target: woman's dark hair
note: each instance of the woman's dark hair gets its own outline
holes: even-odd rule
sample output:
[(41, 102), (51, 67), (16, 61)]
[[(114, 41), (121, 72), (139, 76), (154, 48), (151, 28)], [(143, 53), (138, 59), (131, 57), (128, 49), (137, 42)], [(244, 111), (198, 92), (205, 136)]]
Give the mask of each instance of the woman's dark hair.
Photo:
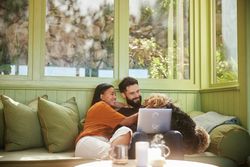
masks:
[(113, 87), (113, 85), (105, 83), (102, 83), (98, 85), (97, 86), (95, 89), (93, 97), (91, 104), (91, 106), (100, 101), (101, 101), (101, 97), (100, 99), (101, 94), (102, 94), (108, 89), (112, 87)]
[(119, 91), (122, 93), (126, 91), (127, 87), (132, 85), (137, 84), (138, 86), (138, 82), (135, 78), (131, 77), (126, 77), (119, 83), (118, 88), (119, 86)]

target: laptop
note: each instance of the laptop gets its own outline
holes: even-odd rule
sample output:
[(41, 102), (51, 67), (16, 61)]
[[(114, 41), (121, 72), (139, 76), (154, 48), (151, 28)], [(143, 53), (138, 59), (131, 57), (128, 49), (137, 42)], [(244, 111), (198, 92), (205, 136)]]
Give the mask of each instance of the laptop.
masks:
[(137, 131), (142, 132), (149, 133), (163, 133), (169, 131), (171, 127), (171, 123), (172, 109), (162, 108), (140, 108), (138, 114)]

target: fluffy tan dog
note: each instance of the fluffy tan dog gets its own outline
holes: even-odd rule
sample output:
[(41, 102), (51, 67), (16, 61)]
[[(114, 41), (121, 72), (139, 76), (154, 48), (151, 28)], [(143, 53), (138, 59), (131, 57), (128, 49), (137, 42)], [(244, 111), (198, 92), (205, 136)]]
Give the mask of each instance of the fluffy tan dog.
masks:
[(171, 108), (172, 110), (171, 129), (179, 131), (183, 136), (183, 150), (185, 154), (191, 154), (204, 152), (208, 147), (210, 142), (209, 134), (202, 128), (201, 127), (197, 127), (195, 123), (191, 118), (189, 115), (184, 112), (178, 107), (175, 106), (170, 98), (163, 94), (157, 93), (159, 94), (152, 94), (144, 100), (143, 106), (147, 108)]

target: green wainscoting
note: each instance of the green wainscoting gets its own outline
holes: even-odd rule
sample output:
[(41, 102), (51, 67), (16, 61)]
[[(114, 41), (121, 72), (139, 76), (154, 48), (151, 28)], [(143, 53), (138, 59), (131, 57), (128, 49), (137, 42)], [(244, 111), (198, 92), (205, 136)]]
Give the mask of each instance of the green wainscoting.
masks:
[(201, 91), (201, 110), (206, 112), (209, 111), (216, 111), (222, 114), (235, 116), (239, 118), (243, 126), (247, 128), (247, 112), (242, 108), (245, 106), (241, 106), (240, 99), (240, 90), (235, 88), (236, 89), (232, 89), (226, 90), (225, 89), (219, 90), (207, 90)]
[[(248, 129), (250, 133), (250, 84), (249, 86), (250, 80), (250, 58), (249, 60), (250, 56), (250, 47), (247, 47), (247, 70), (246, 74), (248, 75), (246, 75), (247, 81), (247, 105), (248, 121)], [(246, 27), (247, 33), (247, 46), (250, 46), (250, 1), (247, 1), (246, 9), (247, 13), (246, 21), (247, 25), (247, 29)]]
[[(24, 103), (28, 102), (33, 99), (37, 97), (45, 94), (48, 95), (49, 100), (57, 103), (61, 103), (73, 96), (76, 97), (77, 102), (79, 109), (81, 118), (85, 116), (85, 112), (86, 112), (91, 102), (93, 94), (93, 89), (83, 89), (85, 90), (77, 89), (57, 89), (59, 90), (53, 89), (55, 90), (49, 89), (25, 89), (21, 88), (13, 89), (9, 88), (7, 89), (0, 89), (0, 94), (3, 94), (8, 96), (19, 102)], [(142, 93), (143, 99), (152, 93), (164, 93), (170, 97), (186, 112), (192, 111), (195, 110), (199, 110), (201, 109), (200, 104), (200, 95), (198, 91), (164, 91), (159, 92), (152, 91), (148, 91), (150, 90), (144, 91), (142, 89)], [(120, 97), (118, 92), (117, 94), (118, 96), (118, 101), (122, 101), (121, 95)]]
[(199, 91), (163, 91), (159, 92), (153, 91), (146, 91), (148, 92), (141, 91), (143, 92), (142, 94), (143, 98), (147, 97), (148, 96), (152, 93), (163, 93), (172, 98), (176, 105), (180, 106), (181, 108), (184, 112), (188, 112), (196, 110), (201, 110), (200, 101), (200, 95)]

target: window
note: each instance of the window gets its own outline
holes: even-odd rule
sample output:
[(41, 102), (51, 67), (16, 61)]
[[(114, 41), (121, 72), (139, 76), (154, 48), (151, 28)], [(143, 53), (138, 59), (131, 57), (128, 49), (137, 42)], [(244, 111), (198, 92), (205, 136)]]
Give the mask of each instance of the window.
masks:
[[(97, 83), (104, 82), (108, 82), (116, 84), (118, 80), (129, 75), (139, 79), (143, 89), (155, 89), (156, 84), (162, 89), (172, 89), (189, 90), (198, 89), (199, 85), (199, 75), (194, 70), (199, 61), (195, 57), (198, 51), (195, 50), (194, 33), (196, 29), (199, 31), (199, 26), (194, 26), (198, 17), (193, 17), (200, 13), (195, 7), (199, 5), (198, 1), (190, 0), (21, 0), (4, 0), (0, 6), (0, 73), (1, 77), (4, 81), (0, 85), (9, 85), (9, 83), (22, 87), (29, 86), (58, 87), (93, 88)], [(13, 80), (18, 81), (17, 83), (11, 82)]]
[(214, 0), (214, 21), (213, 36), (214, 40), (212, 40), (214, 43), (214, 52), (212, 60), (213, 64), (213, 68), (212, 83), (217, 84), (215, 83), (220, 83), (237, 82), (238, 78), (238, 66), (237, 33), (237, 0)]
[(7, 0), (1, 1), (0, 10), (0, 75), (27, 75), (28, 73), (28, 34), (28, 26), (29, 24), (28, 19), (29, 15), (28, 8), (28, 0)]
[(71, 1), (51, 0), (47, 0), (46, 21), (46, 48), (45, 71), (45, 76), (69, 76), (92, 77), (105, 77), (112, 78), (113, 76), (114, 60), (114, 0), (83, 0)]
[(142, 78), (169, 79), (186, 80), (190, 79), (190, 37), (189, 19), (190, 15), (189, 6), (189, 0), (129, 0), (129, 19), (130, 23), (129, 32), (129, 75), (132, 76)]

